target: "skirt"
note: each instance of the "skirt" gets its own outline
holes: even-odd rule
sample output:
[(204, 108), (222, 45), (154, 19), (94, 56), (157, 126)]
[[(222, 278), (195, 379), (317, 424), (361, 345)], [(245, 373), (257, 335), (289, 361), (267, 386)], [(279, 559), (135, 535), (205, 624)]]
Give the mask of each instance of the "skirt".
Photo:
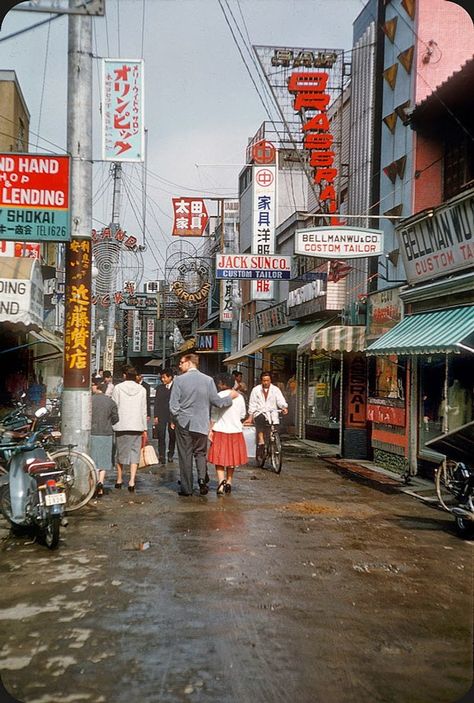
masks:
[(227, 467), (235, 467), (247, 464), (248, 459), (245, 441), (242, 432), (234, 433), (228, 433), (214, 432), (213, 439), (208, 452), (208, 460), (215, 465)]
[(91, 435), (91, 446), (90, 457), (94, 460), (97, 470), (107, 470), (111, 468), (112, 464), (112, 444), (113, 436), (99, 436)]
[(126, 465), (135, 464), (139, 463), (142, 439), (142, 432), (138, 433), (116, 432), (116, 462)]

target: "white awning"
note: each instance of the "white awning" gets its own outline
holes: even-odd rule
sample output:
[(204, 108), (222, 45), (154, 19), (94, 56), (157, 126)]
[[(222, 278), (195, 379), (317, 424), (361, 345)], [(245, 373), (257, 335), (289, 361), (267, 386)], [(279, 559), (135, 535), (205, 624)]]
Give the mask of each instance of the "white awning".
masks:
[(16, 330), (27, 331), (34, 329), (38, 331), (43, 327), (43, 281), (39, 262), (36, 258), (14, 257), (0, 257), (0, 322), (5, 324)]
[(223, 364), (232, 364), (244, 359), (245, 358), (261, 351), (277, 340), (282, 335), (281, 331), (280, 333), (259, 337), (255, 339), (237, 352), (229, 356), (223, 360)]

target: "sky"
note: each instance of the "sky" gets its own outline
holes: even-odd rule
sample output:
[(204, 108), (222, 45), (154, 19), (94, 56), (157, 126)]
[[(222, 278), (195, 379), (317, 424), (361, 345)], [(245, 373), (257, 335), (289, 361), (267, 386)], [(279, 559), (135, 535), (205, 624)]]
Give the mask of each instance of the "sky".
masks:
[[(105, 0), (106, 16), (93, 19), (94, 84), (93, 89), (93, 225), (99, 229), (110, 222), (112, 186), (108, 163), (101, 162), (100, 123), (100, 58), (143, 58), (145, 63), (145, 121), (148, 132), (148, 149), (146, 167), (146, 222), (148, 247), (144, 260), (147, 278), (161, 277), (168, 246), (173, 243), (171, 197), (183, 196), (235, 197), (237, 193), (238, 174), (245, 161), (245, 150), (248, 140), (268, 116), (240, 55), (226, 20), (230, 23), (258, 84), (258, 80), (245, 47), (251, 44), (289, 47), (350, 49), (352, 44), (352, 24), (365, 5), (362, 0), (201, 0)], [(4, 20), (0, 36), (0, 69), (15, 70), (30, 113), (30, 151), (62, 153), (66, 150), (67, 96), (67, 16), (15, 37), (7, 38), (10, 34), (48, 18), (48, 14), (10, 11)], [(135, 165), (124, 165), (121, 225), (131, 234), (141, 234), (143, 169)], [(217, 203), (208, 201), (210, 214), (217, 211)]]

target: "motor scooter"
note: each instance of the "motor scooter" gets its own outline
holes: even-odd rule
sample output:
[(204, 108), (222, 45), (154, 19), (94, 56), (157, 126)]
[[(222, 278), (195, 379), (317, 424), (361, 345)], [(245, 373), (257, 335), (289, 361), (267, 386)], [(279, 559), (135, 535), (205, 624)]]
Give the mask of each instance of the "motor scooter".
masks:
[[(40, 438), (40, 432), (32, 433), (23, 443), (17, 445), (7, 463), (7, 473), (0, 476), (0, 510), (9, 522), (13, 533), (18, 533), (26, 529), (34, 529), (49, 549), (58, 547), (61, 521), (64, 514), (66, 502), (63, 472), (44, 450)], [(37, 418), (47, 412), (46, 408), (39, 408), (35, 414)]]
[(464, 538), (474, 534), (474, 420), (452, 431), (439, 436), (427, 442), (426, 446), (446, 457), (435, 472), (435, 481), (438, 498), (442, 507), (453, 515), (455, 520), (458, 534)]

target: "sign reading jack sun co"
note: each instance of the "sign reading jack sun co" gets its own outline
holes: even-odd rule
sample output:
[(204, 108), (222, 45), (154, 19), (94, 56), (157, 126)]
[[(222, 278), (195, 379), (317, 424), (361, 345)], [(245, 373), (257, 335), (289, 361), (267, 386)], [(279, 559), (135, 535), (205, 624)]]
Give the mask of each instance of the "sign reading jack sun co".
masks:
[(377, 256), (383, 254), (383, 232), (379, 230), (350, 227), (316, 227), (297, 231), (295, 237), (295, 254), (325, 258), (333, 258), (338, 259)]

